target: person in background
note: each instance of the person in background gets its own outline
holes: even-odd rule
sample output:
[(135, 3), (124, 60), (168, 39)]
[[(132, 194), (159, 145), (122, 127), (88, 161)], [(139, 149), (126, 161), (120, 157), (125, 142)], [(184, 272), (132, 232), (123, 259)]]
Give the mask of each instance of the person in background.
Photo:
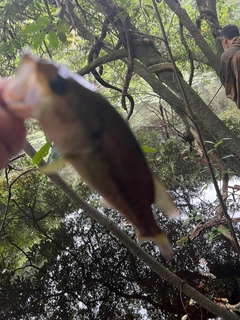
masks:
[(237, 26), (232, 24), (229, 24), (222, 28), (220, 35), (224, 52), (221, 57), (221, 61), (220, 78), (222, 84), (225, 88), (225, 90), (227, 97), (234, 101), (240, 110), (240, 80), (239, 76), (240, 70), (240, 41), (239, 30)]
[(4, 104), (2, 100), (2, 91), (9, 80), (1, 80), (0, 83), (0, 169), (3, 169), (7, 164), (10, 157), (16, 155), (24, 146), (26, 139), (26, 129), (23, 120), (15, 117), (11, 114), (4, 108)]

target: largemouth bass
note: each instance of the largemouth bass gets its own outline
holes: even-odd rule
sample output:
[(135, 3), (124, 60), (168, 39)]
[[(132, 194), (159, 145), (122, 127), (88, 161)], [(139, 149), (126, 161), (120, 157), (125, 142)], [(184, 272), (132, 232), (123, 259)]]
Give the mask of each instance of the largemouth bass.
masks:
[(177, 207), (158, 179), (151, 174), (142, 151), (128, 125), (109, 102), (96, 91), (95, 87), (80, 76), (71, 72), (67, 68), (46, 60), (32, 56), (29, 52), (24, 52), (19, 69), (16, 75), (4, 89), (3, 98), (9, 111), (20, 117), (25, 118), (29, 117), (37, 119), (49, 140), (53, 142), (66, 160), (70, 162), (86, 183), (100, 194), (108, 204), (122, 213), (135, 227), (140, 242), (149, 239), (153, 240), (159, 247), (162, 254), (169, 260), (172, 256), (172, 250), (171, 245), (167, 237), (157, 224), (153, 215), (151, 206), (154, 202), (163, 213), (169, 216), (176, 216), (178, 212)]

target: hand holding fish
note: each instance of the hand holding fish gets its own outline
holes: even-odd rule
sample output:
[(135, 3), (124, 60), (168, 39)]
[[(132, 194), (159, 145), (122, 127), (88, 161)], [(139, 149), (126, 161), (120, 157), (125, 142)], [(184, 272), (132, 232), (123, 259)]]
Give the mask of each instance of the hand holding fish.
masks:
[(10, 157), (18, 153), (23, 147), (25, 143), (26, 135), (26, 131), (23, 120), (17, 118), (6, 110), (3, 106), (4, 104), (2, 100), (2, 92), (5, 87), (9, 82), (9, 80), (5, 79), (0, 82), (0, 169), (4, 168), (7, 164)]
[(122, 213), (134, 225), (139, 241), (152, 240), (157, 243), (163, 255), (169, 260), (172, 256), (172, 250), (171, 245), (167, 237), (157, 224), (153, 215), (151, 206), (154, 202), (165, 215), (175, 217), (178, 213), (177, 207), (159, 180), (151, 174), (142, 151), (128, 125), (119, 114), (104, 97), (97, 93), (95, 87), (81, 77), (71, 72), (66, 68), (47, 60), (36, 58), (28, 52), (23, 55), (19, 70), (14, 79), (10, 81), (3, 91), (3, 98), (8, 109), (16, 115), (22, 118), (31, 117), (37, 119), (49, 140), (53, 142), (66, 161), (70, 162), (85, 182), (102, 196), (106, 203)]

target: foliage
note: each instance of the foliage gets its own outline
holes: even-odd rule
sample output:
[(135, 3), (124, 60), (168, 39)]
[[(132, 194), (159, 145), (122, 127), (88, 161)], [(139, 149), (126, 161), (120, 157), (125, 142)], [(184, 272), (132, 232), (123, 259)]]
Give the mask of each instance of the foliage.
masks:
[[(127, 77), (131, 77), (129, 92), (135, 99), (135, 107), (130, 123), (146, 155), (150, 167), (171, 192), (181, 212), (181, 218), (174, 221), (166, 219), (154, 208), (155, 218), (172, 240), (175, 255), (172, 262), (165, 262), (152, 242), (142, 244), (143, 248), (158, 261), (212, 300), (227, 299), (232, 306), (240, 301), (238, 257), (226, 235), (229, 231), (225, 219), (219, 220), (219, 204), (215, 202), (200, 201), (202, 186), (211, 182), (204, 156), (195, 150), (193, 142), (199, 146), (193, 121), (199, 126), (210, 155), (217, 153), (224, 166), (239, 175), (239, 156), (238, 152), (239, 116), (234, 108), (228, 108), (217, 101), (217, 97), (210, 103), (219, 83), (217, 76), (222, 47), (218, 39), (220, 26), (229, 22), (239, 24), (240, 18), (236, 10), (238, 1), (185, 1), (179, 4), (171, 0), (159, 1), (158, 7), (169, 42), (190, 106), (193, 110), (193, 119), (181, 96), (176, 75), (167, 64), (170, 60), (152, 1), (124, 0), (73, 1), (3, 0), (0, 4), (1, 19), (0, 44), (1, 53), (0, 62), (1, 76), (12, 76), (19, 63), (21, 50), (29, 46), (36, 54), (53, 59), (70, 67), (95, 83), (98, 88), (126, 118), (126, 111), (120, 106), (121, 92), (111, 91), (100, 85), (91, 74), (91, 61), (98, 61), (96, 69), (106, 81), (122, 89)], [(215, 316), (191, 301), (162, 279), (127, 249), (108, 231), (88, 217), (88, 213), (72, 204), (67, 195), (36, 170), (32, 170), (33, 163), (24, 157), (20, 157), (10, 163), (0, 181), (1, 240), (0, 245), (1, 284), (0, 289), (0, 319), (179, 319), (187, 313), (190, 319), (209, 319)], [(99, 197), (88, 188), (69, 168), (65, 167), (61, 172), (65, 179), (91, 204), (106, 215), (133, 239), (137, 241), (133, 228), (117, 211), (99, 207)], [(36, 165), (50, 153), (49, 162), (55, 161), (60, 156), (34, 124), (29, 123), (30, 139), (39, 151), (33, 161)], [(234, 194), (233, 198), (226, 201), (232, 219), (239, 210), (238, 197)], [(131, 56), (131, 44), (134, 57), (134, 75), (128, 73)], [(112, 53), (117, 54), (123, 50), (126, 54), (105, 63)], [(148, 71), (152, 66), (165, 66), (162, 70)], [(223, 175), (220, 164), (214, 169), (216, 174)], [(239, 239), (239, 228), (235, 219), (234, 230)], [(212, 104), (217, 114), (222, 113), (219, 119), (211, 109)], [(199, 227), (203, 230), (193, 238), (194, 233)], [(212, 222), (211, 227), (203, 227)]]

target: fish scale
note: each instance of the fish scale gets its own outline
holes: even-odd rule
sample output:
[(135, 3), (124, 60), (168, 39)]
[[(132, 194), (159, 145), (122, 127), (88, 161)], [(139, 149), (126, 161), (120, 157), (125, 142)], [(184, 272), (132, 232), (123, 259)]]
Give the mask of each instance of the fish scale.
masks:
[(157, 224), (154, 218), (151, 205), (153, 201), (166, 216), (174, 217), (179, 213), (172, 199), (158, 179), (151, 174), (142, 151), (128, 125), (109, 102), (97, 92), (95, 87), (89, 83), (80, 76), (73, 73), (66, 68), (50, 61), (35, 57), (29, 52), (24, 52), (17, 74), (9, 83), (3, 91), (3, 98), (9, 111), (18, 117), (25, 118), (29, 117), (37, 119), (46, 135), (55, 145), (66, 161), (70, 162), (86, 183), (101, 195), (108, 204), (122, 213), (135, 227), (139, 241), (152, 240), (158, 245), (162, 254), (169, 260), (172, 256), (172, 250), (171, 245), (166, 235)]

